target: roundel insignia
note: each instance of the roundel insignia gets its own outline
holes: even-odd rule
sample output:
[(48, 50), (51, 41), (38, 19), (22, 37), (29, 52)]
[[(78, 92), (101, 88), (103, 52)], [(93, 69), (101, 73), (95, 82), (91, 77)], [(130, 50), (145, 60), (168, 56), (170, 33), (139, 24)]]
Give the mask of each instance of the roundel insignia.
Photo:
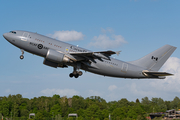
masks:
[(41, 49), (43, 48), (43, 45), (42, 44), (38, 44), (38, 48)]

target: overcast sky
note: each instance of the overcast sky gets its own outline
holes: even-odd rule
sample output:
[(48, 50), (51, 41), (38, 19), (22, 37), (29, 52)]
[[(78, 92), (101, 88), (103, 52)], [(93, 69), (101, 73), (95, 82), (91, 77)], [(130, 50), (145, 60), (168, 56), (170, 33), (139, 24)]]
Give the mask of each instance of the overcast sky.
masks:
[[(22, 94), (23, 97), (30, 98), (42, 96), (51, 96), (54, 94), (58, 94), (62, 97), (63, 96), (71, 97), (74, 95), (78, 95), (85, 98), (91, 96), (99, 96), (103, 98), (107, 101), (119, 100), (126, 97), (129, 101), (135, 101), (138, 97), (139, 101), (140, 99), (147, 96), (150, 100), (153, 97), (160, 97), (165, 100), (173, 100), (175, 96), (180, 97), (180, 54), (179, 50), (180, 46), (180, 1), (176, 0), (172, 1), (168, 0), (115, 0), (111, 1), (107, 0), (89, 1), (79, 0), (73, 1), (63, 1), (59, 0), (47, 1), (42, 0), (34, 1), (27, 1), (14, 0), (10, 1), (1, 1), (0, 8), (0, 46), (1, 44), (0, 51), (1, 58), (0, 67), (0, 96), (7, 96), (10, 94)], [(177, 47), (176, 50), (160, 71), (166, 71), (175, 74), (174, 76), (161, 80), (152, 80), (148, 79), (136, 80), (106, 77), (86, 72), (82, 76), (77, 79), (73, 78), (69, 78), (69, 73), (71, 73), (73, 69), (72, 67), (56, 69), (43, 65), (43, 58), (26, 52), (23, 60), (18, 59), (22, 52), (17, 48), (6, 41), (2, 35), (12, 30), (24, 30), (34, 32), (58, 39), (82, 47), (95, 51), (111, 50), (116, 51), (122, 50), (119, 56), (114, 55), (113, 57), (126, 61), (132, 61), (140, 58), (166, 44), (169, 44)]]

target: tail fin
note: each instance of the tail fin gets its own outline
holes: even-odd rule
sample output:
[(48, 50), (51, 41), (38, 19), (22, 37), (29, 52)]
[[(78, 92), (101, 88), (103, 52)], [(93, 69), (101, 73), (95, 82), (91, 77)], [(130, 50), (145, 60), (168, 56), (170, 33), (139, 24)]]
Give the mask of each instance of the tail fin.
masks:
[(158, 71), (167, 60), (176, 49), (176, 47), (168, 45), (166, 45), (162, 47), (147, 55), (143, 57), (138, 60), (134, 61), (132, 61), (129, 63), (145, 68), (146, 70), (153, 71)]

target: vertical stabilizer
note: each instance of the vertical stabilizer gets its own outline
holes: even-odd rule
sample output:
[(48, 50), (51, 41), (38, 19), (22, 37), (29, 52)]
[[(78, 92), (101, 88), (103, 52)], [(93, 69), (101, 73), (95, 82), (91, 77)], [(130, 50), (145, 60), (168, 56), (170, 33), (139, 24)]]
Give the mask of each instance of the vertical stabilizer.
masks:
[(147, 55), (143, 57), (138, 60), (134, 61), (132, 61), (129, 63), (145, 68), (146, 70), (153, 71), (158, 71), (167, 60), (176, 49), (176, 47), (168, 45), (166, 45), (162, 47)]

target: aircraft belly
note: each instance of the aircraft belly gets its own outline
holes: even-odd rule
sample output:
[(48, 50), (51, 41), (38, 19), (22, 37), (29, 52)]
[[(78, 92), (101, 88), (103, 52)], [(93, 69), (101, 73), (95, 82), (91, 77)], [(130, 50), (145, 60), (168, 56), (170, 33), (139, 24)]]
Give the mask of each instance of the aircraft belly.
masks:
[[(84, 68), (84, 70), (97, 74), (105, 76), (117, 77), (121, 77), (120, 76), (112, 71), (111, 72), (110, 74), (108, 70), (108, 73), (107, 71), (103, 71), (100, 69), (88, 68)], [(123, 78), (123, 75), (122, 76)], [(125, 76), (124, 75), (124, 77), (125, 77)]]
[[(83, 69), (90, 72), (101, 75), (106, 76), (114, 77), (125, 78), (145, 78), (142, 74), (142, 69), (127, 63), (120, 62), (117, 64), (111, 64), (96, 60), (96, 63), (91, 64), (92, 66), (96, 66), (96, 68), (92, 67), (87, 67), (86, 65)], [(114, 63), (117, 63), (115, 60)], [(112, 61), (113, 63), (113, 60)]]
[[(84, 70), (97, 74), (106, 76), (117, 77), (126, 77), (126, 73), (122, 72), (121, 73), (121, 68), (120, 67), (106, 64), (96, 61), (98, 63), (92, 63), (95, 64), (91, 66), (93, 67), (84, 67)], [(94, 67), (92, 66), (96, 66), (96, 68)]]

